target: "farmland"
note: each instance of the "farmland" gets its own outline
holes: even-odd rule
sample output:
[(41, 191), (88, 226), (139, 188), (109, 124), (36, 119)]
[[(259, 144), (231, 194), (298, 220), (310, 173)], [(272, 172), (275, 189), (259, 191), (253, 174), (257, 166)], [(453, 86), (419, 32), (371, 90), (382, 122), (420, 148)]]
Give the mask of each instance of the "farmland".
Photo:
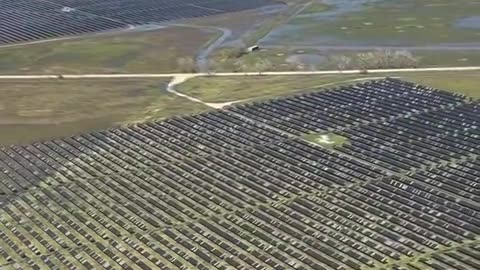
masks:
[[(480, 104), (464, 96), (393, 79), (385, 79), (237, 106), (222, 110), (172, 118), (48, 141), (0, 148), (0, 268), (5, 269), (265, 269), (394, 269), (409, 270), (476, 269), (480, 264), (480, 231), (478, 186), (480, 166)], [(306, 134), (333, 134), (346, 141), (327, 148), (304, 139)]]

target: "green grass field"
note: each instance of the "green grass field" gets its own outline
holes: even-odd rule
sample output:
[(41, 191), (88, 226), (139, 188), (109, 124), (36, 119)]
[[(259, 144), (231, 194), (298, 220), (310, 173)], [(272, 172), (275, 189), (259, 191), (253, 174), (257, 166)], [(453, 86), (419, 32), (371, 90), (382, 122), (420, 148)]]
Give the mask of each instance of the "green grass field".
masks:
[(165, 91), (166, 81), (158, 80), (110, 80), (103, 80), (7, 81), (0, 82), (0, 129), (7, 132), (0, 132), (0, 145), (26, 143), (85, 132), (154, 119), (160, 119), (186, 113), (193, 113), (210, 109), (198, 103), (189, 102)]
[(392, 74), (389, 76), (399, 76), (403, 79), (425, 85), (440, 89), (465, 95), (471, 97), (475, 99), (480, 99), (480, 72), (431, 72), (427, 73), (419, 73), (411, 74), (413, 73), (401, 74)]
[(239, 100), (259, 100), (283, 96), (298, 93), (311, 91), (321, 87), (328, 88), (345, 84), (352, 84), (354, 79), (363, 79), (373, 77), (395, 77), (399, 76), (403, 79), (438, 88), (456, 92), (467, 95), (474, 98), (480, 98), (480, 72), (430, 72), (426, 73), (371, 74), (361, 75), (351, 75), (285, 76), (261, 76), (239, 77), (202, 77), (194, 78), (178, 86), (179, 91), (207, 102), (225, 102)]
[(307, 91), (312, 88), (316, 87), (320, 87), (324, 85), (339, 84), (343, 81), (348, 81), (362, 76), (353, 75), (351, 76), (260, 76), (238, 77), (202, 77), (194, 78), (178, 86), (177, 88), (179, 92), (198, 98), (206, 102), (225, 102), (238, 100), (259, 99), (263, 99), (277, 97), (284, 95), (288, 95), (294, 92)]
[(196, 29), (180, 27), (138, 32), (120, 33), (56, 41), (4, 48), (0, 48), (0, 74), (34, 74), (41, 73), (45, 74), (84, 73), (166, 73), (180, 71), (176, 61), (180, 57), (194, 57), (198, 49), (215, 37), (216, 33), (203, 31)]

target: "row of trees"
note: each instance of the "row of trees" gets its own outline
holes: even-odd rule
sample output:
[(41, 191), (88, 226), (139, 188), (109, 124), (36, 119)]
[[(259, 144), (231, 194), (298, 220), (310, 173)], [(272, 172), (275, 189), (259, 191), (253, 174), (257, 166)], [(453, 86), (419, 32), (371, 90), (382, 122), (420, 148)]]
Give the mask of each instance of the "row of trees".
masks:
[[(256, 72), (260, 73), (262, 72), (274, 70), (274, 66), (270, 60), (262, 58), (258, 58), (253, 61), (247, 61), (243, 59), (239, 59), (233, 62), (233, 72)], [(196, 63), (194, 59), (189, 57), (183, 57), (178, 59), (177, 60), (177, 65), (180, 71), (187, 73), (193, 73), (198, 72), (198, 68)], [(214, 72), (218, 71), (219, 63), (211, 58), (208, 62), (208, 72)]]
[[(328, 58), (328, 64), (329, 68), (334, 68), (339, 70), (356, 69), (361, 70), (391, 68), (412, 68), (417, 67), (419, 63), (419, 59), (410, 52), (403, 50), (387, 50), (378, 50), (370, 52), (363, 52), (350, 55), (333, 55)], [(239, 49), (228, 49), (221, 51), (219, 57), (209, 59), (208, 66), (208, 72), (215, 72), (223, 68), (225, 63), (228, 63), (229, 69), (234, 72), (262, 72), (275, 70), (277, 67), (269, 60), (265, 58), (259, 57), (248, 58), (244, 57), (244, 51)], [(177, 65), (181, 72), (191, 73), (198, 72), (196, 63), (194, 58), (190, 57), (177, 58)], [(318, 66), (304, 63), (297, 61), (281, 69), (286, 70), (309, 70), (313, 71), (318, 69)]]
[(334, 55), (329, 58), (329, 64), (338, 70), (355, 69), (366, 70), (371, 69), (394, 68), (412, 68), (417, 67), (419, 63), (419, 59), (410, 52), (405, 50), (393, 50), (388, 49), (384, 50), (379, 50), (371, 52), (365, 52), (354, 54), (350, 56), (342, 55)]

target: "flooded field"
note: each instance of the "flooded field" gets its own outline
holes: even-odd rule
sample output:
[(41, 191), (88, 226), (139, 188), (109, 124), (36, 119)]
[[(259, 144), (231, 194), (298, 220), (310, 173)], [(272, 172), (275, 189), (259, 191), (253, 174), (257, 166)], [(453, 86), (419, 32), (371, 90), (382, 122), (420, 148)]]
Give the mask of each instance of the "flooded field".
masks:
[(318, 2), (328, 4), (328, 10), (317, 12), (311, 12), (308, 8), (294, 18), (287, 24), (278, 28), (260, 41), (265, 46), (271, 45), (328, 46), (432, 46), (432, 48), (445, 44), (460, 43), (464, 44), (480, 42), (480, 0), (461, 0), (457, 1), (441, 0), (430, 1), (416, 0), (395, 1), (391, 0), (360, 0), (356, 1), (344, 0), (327, 0)]
[(470, 17), (464, 18), (457, 20), (456, 25), (457, 27), (461, 28), (465, 28), (480, 29), (480, 16), (474, 16)]

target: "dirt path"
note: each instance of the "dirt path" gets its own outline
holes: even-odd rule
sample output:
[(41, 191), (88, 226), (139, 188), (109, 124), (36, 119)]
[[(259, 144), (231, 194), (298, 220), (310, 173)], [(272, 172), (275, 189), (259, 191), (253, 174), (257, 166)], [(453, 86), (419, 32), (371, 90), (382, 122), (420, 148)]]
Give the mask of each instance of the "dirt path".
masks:
[(179, 80), (202, 76), (218, 77), (235, 76), (284, 76), (307, 75), (331, 75), (366, 74), (397, 73), (413, 72), (411, 73), (424, 72), (447, 71), (480, 71), (480, 66), (463, 66), (459, 67), (446, 67), (424, 68), (383, 69), (359, 70), (343, 70), (307, 71), (275, 71), (258, 73), (260, 72), (230, 72), (208, 73), (149, 73), (127, 74), (74, 74), (52, 75), (0, 75), (0, 80), (27, 80), (50, 79), (89, 79), (122, 78), (176, 78)]
[[(197, 76), (186, 76), (184, 77), (176, 77), (169, 83), (167, 87), (167, 91), (180, 97), (185, 98), (191, 101), (196, 102), (215, 109), (221, 109), (227, 106), (229, 106), (237, 103), (244, 102), (251, 100), (253, 98), (249, 99), (237, 100), (219, 103), (213, 103), (205, 102), (201, 100), (176, 91), (175, 87), (180, 84), (192, 78)], [(371, 80), (382, 79), (385, 77), (369, 77), (367, 78), (362, 78), (352, 79), (325, 84), (312, 86), (312, 88), (318, 88), (331, 86), (340, 84), (345, 83), (349, 83), (365, 81)], [(306, 89), (300, 89), (292, 92), (293, 93), (304, 90)], [(262, 98), (260, 97), (254, 97), (257, 98)]]
[[(185, 98), (191, 101), (203, 104), (209, 107), (217, 109), (240, 102), (248, 100), (237, 100), (221, 103), (209, 103), (176, 91), (175, 87), (180, 84), (192, 78), (203, 76), (217, 77), (236, 76), (284, 76), (307, 75), (338, 75), (365, 74), (365, 71), (359, 70), (346, 70), (342, 71), (334, 70), (329, 71), (302, 71), (280, 72), (266, 72), (260, 73), (256, 72), (234, 73), (180, 73), (148, 74), (93, 74), (73, 75), (74, 74), (63, 75), (0, 75), (0, 80), (66, 80), (85, 79), (140, 78), (172, 78), (167, 87), (167, 91), (180, 97)], [(454, 71), (480, 71), (480, 66), (473, 66), (471, 67), (453, 67), (431, 68), (386, 69), (367, 70), (366, 74), (398, 73), (411, 72)], [(340, 83), (345, 83), (366, 80), (378, 79), (378, 77), (370, 77), (368, 78), (362, 78), (343, 81), (317, 86), (315, 87), (324, 87)]]
[(180, 97), (185, 98), (191, 101), (195, 102), (200, 103), (206, 106), (217, 109), (220, 109), (226, 106), (231, 105), (235, 103), (241, 102), (242, 100), (235, 101), (222, 103), (211, 103), (205, 102), (201, 100), (187, 95), (176, 91), (175, 87), (180, 84), (183, 83), (188, 80), (199, 76), (191, 75), (179, 75), (181, 76), (174, 77), (167, 86), (167, 91)]

